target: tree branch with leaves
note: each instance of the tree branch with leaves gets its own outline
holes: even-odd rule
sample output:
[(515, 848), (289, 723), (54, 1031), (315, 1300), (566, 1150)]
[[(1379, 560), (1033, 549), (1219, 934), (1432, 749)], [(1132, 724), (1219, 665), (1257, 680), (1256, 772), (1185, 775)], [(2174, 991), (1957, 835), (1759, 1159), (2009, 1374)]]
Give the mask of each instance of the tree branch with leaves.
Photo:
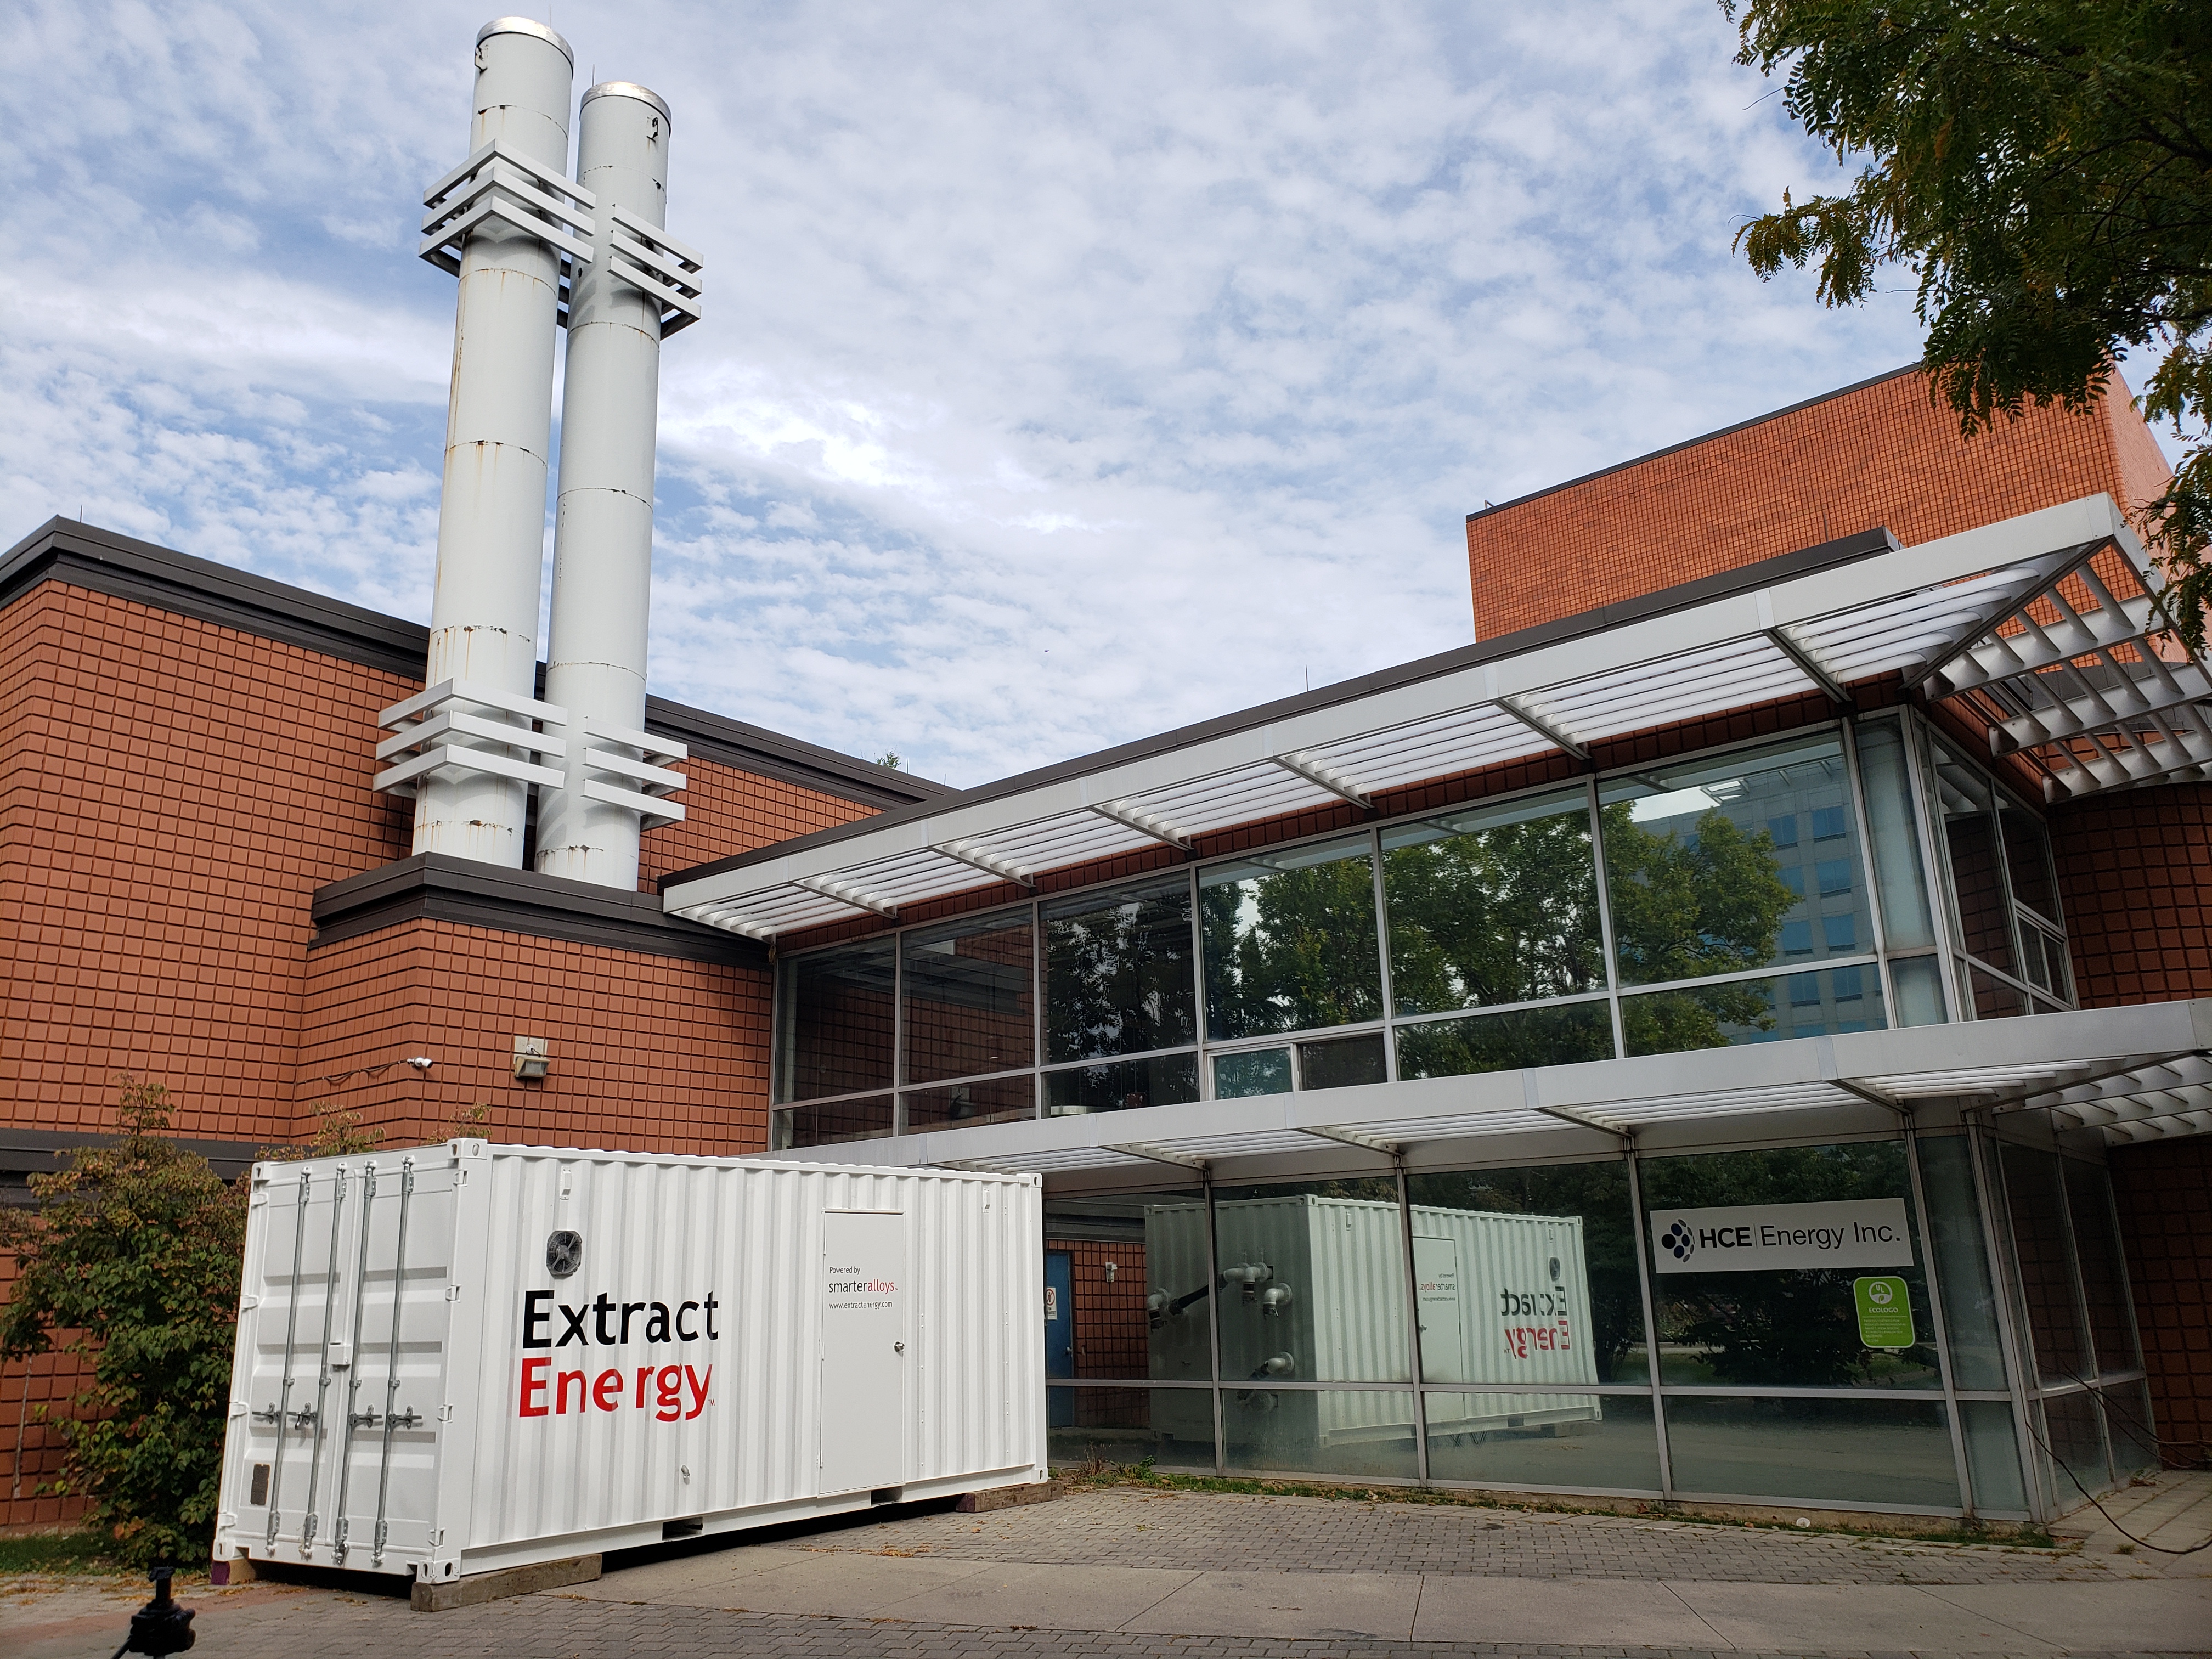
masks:
[(2171, 422), (2189, 447), (2165, 494), (2143, 507), (2142, 528), (2172, 584), (2166, 600), (2178, 633), (2192, 651), (2203, 648), (2212, 582), (2212, 7), (2201, 0), (1720, 0), (1739, 32), (1738, 61), (1770, 76), (1785, 70), (1784, 109), (1844, 163), (1863, 161), (1849, 191), (1784, 203), (1739, 229), (1735, 244), (1761, 276), (1816, 263), (1819, 298), (1833, 307), (1864, 301), (1887, 265), (1913, 272), (1933, 396), (1948, 404), (1969, 437), (2033, 405), (2086, 409), (2103, 393), (2128, 348), (2164, 351), (2140, 401), (2146, 416)]

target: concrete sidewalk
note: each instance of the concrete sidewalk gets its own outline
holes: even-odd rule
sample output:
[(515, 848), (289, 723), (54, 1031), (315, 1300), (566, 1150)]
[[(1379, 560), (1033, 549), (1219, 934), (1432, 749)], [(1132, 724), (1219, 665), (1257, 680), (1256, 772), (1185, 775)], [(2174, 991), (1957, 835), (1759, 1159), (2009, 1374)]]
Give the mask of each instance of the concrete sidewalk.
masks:
[[(403, 1599), (360, 1589), (271, 1583), (185, 1598), (200, 1608), (198, 1652), (238, 1659), (283, 1656), (562, 1656), (563, 1659), (653, 1654), (836, 1656), (1218, 1656), (1220, 1659), (1529, 1659), (1529, 1656), (1788, 1656), (2184, 1654), (2212, 1650), (2212, 1578), (2153, 1577), (2122, 1558), (1714, 1526), (1634, 1516), (1551, 1515), (1453, 1506), (1115, 1489), (985, 1516), (914, 1510), (779, 1534), (760, 1543), (677, 1550), (613, 1569), (597, 1583), (440, 1614), (414, 1614)], [(89, 1659), (111, 1653), (143, 1589), (79, 1582), (70, 1589), (0, 1595), (0, 1646), (14, 1659)]]
[(1001, 1564), (758, 1546), (723, 1554), (633, 1568), (562, 1593), (579, 1601), (950, 1626), (1176, 1636), (1242, 1636), (1300, 1639), (1808, 1653), (1914, 1650), (2045, 1656), (2111, 1649), (2189, 1652), (2212, 1645), (2212, 1581), (2088, 1581), (1936, 1585), (1898, 1583), (1781, 1584), (1690, 1579), (1545, 1581), (1458, 1573), (1229, 1571), (1097, 1565)]

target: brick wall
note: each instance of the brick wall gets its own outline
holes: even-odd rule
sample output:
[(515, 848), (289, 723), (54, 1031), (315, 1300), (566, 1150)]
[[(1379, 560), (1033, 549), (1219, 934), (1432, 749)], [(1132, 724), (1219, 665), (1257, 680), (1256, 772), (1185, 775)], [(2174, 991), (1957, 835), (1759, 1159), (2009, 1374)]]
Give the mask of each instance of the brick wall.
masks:
[[(471, 1104), (489, 1103), (489, 1133), (519, 1140), (720, 1154), (764, 1146), (769, 987), (765, 973), (420, 920), (312, 951), (309, 903), (315, 889), (407, 854), (412, 804), (371, 793), (377, 710), (420, 690), (419, 681), (50, 578), (0, 609), (0, 920), (9, 946), (0, 982), (0, 1123), (73, 1133), (112, 1131), (118, 1073), (167, 1085), (183, 1136), (271, 1146), (305, 1139), (317, 1101), (358, 1111), (392, 1144), (438, 1137)], [(665, 871), (868, 815), (874, 809), (702, 758), (686, 763), (688, 821), (644, 838), (645, 886)], [(82, 1502), (30, 1495), (58, 1469), (59, 1437), (32, 1419), (43, 1402), (60, 1413), (82, 1381), (74, 1364), (50, 1356), (0, 1369), (0, 1438), (10, 1458), (0, 1525), (73, 1519)], [(509, 1073), (515, 1035), (547, 1037), (554, 1065), (544, 1085), (518, 1085)], [(438, 1060), (426, 1078), (398, 1062), (420, 1053)]]
[[(1066, 1316), (1073, 1319), (1073, 1374), (1079, 1377), (1147, 1378), (1151, 1372), (1147, 1281), (1143, 1244), (1048, 1239), (1046, 1250), (1067, 1252), (1071, 1255), (1072, 1305)], [(1074, 1389), (1070, 1426), (1142, 1429), (1150, 1424), (1150, 1394), (1137, 1389)], [(1110, 1285), (1105, 1277), (1105, 1265), (1111, 1261), (1117, 1273)]]
[(2050, 826), (2080, 1002), (2086, 1006), (2103, 1006), (2212, 995), (2212, 784), (2181, 784), (2121, 791), (2061, 805), (2051, 815)]
[(368, 793), (376, 710), (418, 688), (396, 676), (169, 612), (49, 580), (0, 611), (0, 902), (13, 934), (0, 1038), (0, 1107), (11, 1122), (78, 1131), (111, 1129), (117, 1073), (166, 1082), (179, 1103), (178, 1132), (212, 1139), (282, 1140), (291, 1126), (301, 973), (313, 889), (398, 856), (406, 806)]
[[(307, 960), (298, 1091), (301, 1100), (355, 1112), (395, 1143), (442, 1139), (459, 1115), (481, 1103), (491, 1109), (481, 1133), (503, 1141), (712, 1155), (738, 1154), (765, 1149), (770, 975), (764, 970), (623, 951), (419, 918), (312, 951)], [(514, 1036), (545, 1038), (551, 1066), (543, 1082), (520, 1083), (511, 1076)], [(425, 1073), (397, 1062), (406, 1054), (428, 1055), (436, 1063)]]
[(1930, 404), (1925, 378), (1912, 368), (1471, 517), (1467, 530), (1477, 638), (1485, 639), (1885, 524), (1907, 546), (2102, 491), (2131, 511), (2162, 491), (2168, 471), (2154, 441), (2118, 386), (2091, 410), (2035, 409), (1971, 441), (1960, 437), (1956, 416)]
[[(82, 1498), (57, 1496), (50, 1491), (60, 1471), (65, 1448), (52, 1420), (41, 1421), (42, 1411), (57, 1419), (71, 1414), (70, 1399), (83, 1383), (83, 1374), (71, 1358), (49, 1353), (0, 1365), (0, 1445), (6, 1446), (5, 1485), (0, 1486), (0, 1525), (52, 1524), (76, 1520), (86, 1507)], [(0, 1301), (5, 1300), (18, 1273), (13, 1257), (0, 1255)]]
[(2148, 1376), (2155, 1423), (2168, 1467), (2212, 1466), (2212, 1138), (2199, 1136), (2118, 1149), (2112, 1155), (2111, 1166), (2135, 1305)]
[[(179, 1134), (273, 1144), (295, 1133), (298, 1106), (333, 1094), (320, 1077), (410, 1053), (399, 1034), (342, 1066), (299, 1048), (311, 973), (309, 902), (315, 888), (406, 855), (412, 805), (371, 793), (376, 710), (420, 689), (406, 678), (51, 580), (0, 611), (0, 903), (12, 931), (0, 1032), (0, 1119), (77, 1133), (110, 1129), (118, 1073), (166, 1082), (178, 1103)], [(646, 836), (646, 876), (868, 815), (872, 808), (708, 761), (688, 763), (690, 820)], [(607, 1006), (622, 1006), (701, 968), (519, 937), (506, 953), (479, 946), (474, 964), (489, 977), (559, 961), (565, 987), (596, 974)], [(610, 1069), (623, 1058), (624, 1027), (609, 1022), (593, 1040)], [(332, 997), (333, 963), (313, 967), (318, 997)], [(639, 1049), (635, 1076), (655, 1077), (654, 1049)], [(656, 1016), (640, 1029), (640, 1044), (665, 1035)], [(441, 991), (471, 997), (481, 990), (456, 976)]]
[(662, 876), (732, 854), (874, 815), (878, 809), (694, 757), (675, 768), (687, 775), (687, 787), (675, 798), (687, 809), (685, 821), (647, 832), (641, 841), (640, 890), (651, 891)]

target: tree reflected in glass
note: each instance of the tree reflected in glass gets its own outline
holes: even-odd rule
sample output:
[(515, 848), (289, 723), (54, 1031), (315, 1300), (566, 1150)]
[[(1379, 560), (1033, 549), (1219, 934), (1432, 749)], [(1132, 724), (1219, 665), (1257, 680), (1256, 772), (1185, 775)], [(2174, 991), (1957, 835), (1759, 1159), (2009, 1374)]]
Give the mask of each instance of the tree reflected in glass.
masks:
[(1138, 1053), (1195, 1043), (1197, 1038), (1189, 878), (1181, 872), (1167, 878), (1048, 903), (1043, 907), (1046, 962), (1046, 1056), (1048, 1063)]
[(1382, 842), (1393, 994), (1397, 1014), (1422, 1014), (1526, 1001), (1603, 988), (1606, 979), (1588, 807), (1579, 789), (1571, 798), (1556, 795), (1387, 830)]
[(1357, 840), (1300, 848), (1285, 854), (1208, 870), (1201, 875), (1200, 913), (1205, 946), (1208, 1037), (1218, 1041), (1377, 1019), (1382, 1014), (1371, 855), (1364, 836)]

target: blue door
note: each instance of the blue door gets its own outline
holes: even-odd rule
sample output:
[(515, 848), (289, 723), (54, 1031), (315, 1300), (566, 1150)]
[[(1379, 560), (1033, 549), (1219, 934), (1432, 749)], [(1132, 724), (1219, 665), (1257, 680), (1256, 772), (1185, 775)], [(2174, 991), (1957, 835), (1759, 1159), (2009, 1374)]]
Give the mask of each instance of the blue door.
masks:
[[(1044, 1322), (1043, 1325), (1047, 1376), (1050, 1380), (1074, 1377), (1074, 1311), (1073, 1303), (1073, 1259), (1070, 1251), (1048, 1250), (1045, 1255)], [(1074, 1416), (1074, 1391), (1067, 1389), (1048, 1388), (1048, 1425), (1052, 1427), (1072, 1426)]]

